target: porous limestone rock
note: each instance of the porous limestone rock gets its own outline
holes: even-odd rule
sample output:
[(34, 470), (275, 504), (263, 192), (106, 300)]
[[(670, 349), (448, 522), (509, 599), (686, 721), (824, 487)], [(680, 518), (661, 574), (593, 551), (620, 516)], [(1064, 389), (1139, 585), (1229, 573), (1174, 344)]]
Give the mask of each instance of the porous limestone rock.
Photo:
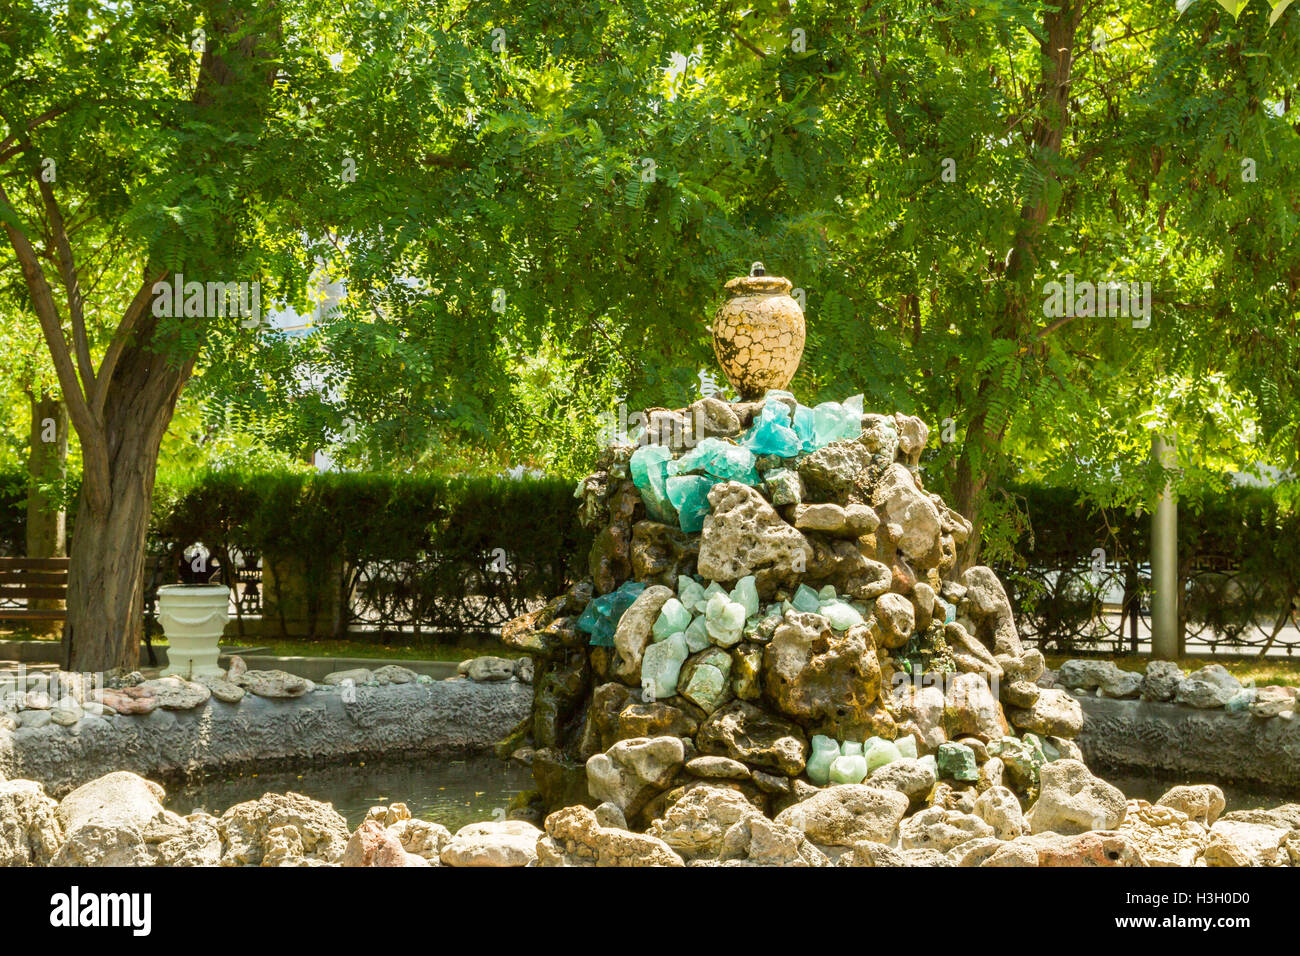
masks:
[(1191, 820), (1207, 827), (1215, 823), (1226, 807), (1226, 801), (1223, 791), (1217, 786), (1209, 784), (1175, 786), (1163, 794), (1157, 801), (1157, 805), (1168, 807), (1184, 814)]
[(620, 618), (613, 637), (614, 645), (613, 674), (625, 683), (639, 686), (643, 656), (647, 646), (651, 643), (653, 626), (665, 603), (673, 597), (673, 591), (666, 586), (652, 585), (642, 592)]
[(944, 854), (969, 840), (994, 837), (994, 828), (978, 816), (933, 806), (925, 809), (902, 822), (900, 829), (901, 845), (907, 849), (932, 849)]
[(593, 812), (587, 807), (576, 806), (562, 809), (550, 814), (545, 821), (545, 835), (536, 842), (537, 866), (580, 866), (623, 867), (684, 866), (684, 860), (663, 841), (650, 834), (639, 834), (620, 828), (602, 826)]
[(1083, 719), (1082, 708), (1077, 699), (1064, 690), (1052, 688), (1042, 690), (1033, 705), (1028, 708), (1009, 707), (1006, 711), (1007, 718), (1019, 730), (1038, 734), (1070, 738), (1077, 737), (1082, 728)]
[(1175, 702), (1188, 706), (1203, 709), (1211, 709), (1223, 706), (1243, 688), (1240, 682), (1221, 665), (1211, 664), (1193, 672), (1179, 682), (1175, 695)]
[(672, 735), (652, 738), (635, 738), (617, 742), (604, 753), (593, 755), (586, 763), (589, 791), (597, 801), (608, 801), (618, 806), (630, 817), (636, 813), (658, 792), (668, 787), (686, 759), (682, 739)]
[(874, 488), (871, 502), (883, 525), (899, 528), (898, 548), (909, 559), (926, 562), (931, 567), (938, 563), (939, 539), (942, 529), (941, 517), (933, 501), (918, 488), (915, 476), (902, 464), (893, 463), (885, 472)]
[[(332, 806), (293, 792), (282, 794), (269, 793), (258, 799), (233, 806), (223, 813), (216, 825), (225, 848), (221, 860), (222, 866), (257, 865), (317, 865), (337, 862), (347, 845), (349, 834), (345, 820)], [(287, 857), (272, 853), (277, 843), (276, 831), (294, 830), (295, 840), (290, 844)]]
[(734, 864), (762, 866), (821, 867), (830, 865), (830, 861), (798, 828), (770, 820), (761, 814), (756, 813), (743, 816), (725, 832), (719, 859)]
[(1039, 833), (1021, 837), (1009, 844), (1031, 847), (1038, 855), (1038, 867), (1143, 867), (1147, 865), (1130, 836), (1117, 831), (1091, 831), (1075, 835), (1064, 835), (1053, 832)]
[(767, 712), (748, 702), (734, 701), (701, 722), (695, 741), (702, 754), (728, 757), (752, 767), (771, 771), (780, 775), (791, 777), (803, 772), (808, 753), (808, 742), (802, 730), (794, 723)]
[(1049, 831), (1064, 835), (1072, 835), (1092, 830), (1101, 831), (1116, 829), (1123, 821), (1126, 808), (1125, 796), (1116, 787), (1094, 776), (1082, 762), (1066, 758), (1043, 764), (1040, 770), (1039, 795), (1026, 816), (1031, 833), (1037, 834)]
[(39, 783), (27, 780), (0, 781), (0, 866), (10, 867), (47, 865), (52, 860), (64, 838), (63, 828), (57, 816), (58, 804), (46, 794), (43, 786)]
[(1003, 654), (1019, 659), (1024, 652), (1015, 627), (1011, 604), (1001, 583), (991, 568), (975, 565), (964, 572), (961, 581), (965, 591), (957, 612), (977, 625), (973, 636), (999, 656)]
[(1174, 662), (1152, 660), (1147, 665), (1139, 689), (1141, 699), (1149, 701), (1170, 701), (1174, 699), (1179, 685), (1185, 676), (1180, 668)]
[(457, 867), (523, 867), (538, 860), (537, 843), (543, 832), (533, 824), (520, 820), (504, 820), (468, 824), (458, 831), (441, 851), (440, 858), (443, 865)]
[(737, 790), (708, 785), (690, 787), (680, 798), (666, 808), (662, 815), (653, 821), (646, 833), (663, 841), (684, 859), (715, 858), (721, 853), (725, 834), (737, 822), (748, 817), (761, 815), (747, 798)]
[(846, 784), (826, 788), (783, 810), (776, 816), (776, 822), (800, 829), (813, 843), (823, 846), (851, 847), (864, 839), (880, 843), (892, 843), (897, 837), (899, 825), (908, 807), (908, 798), (899, 792), (857, 784)]
[(254, 695), (270, 699), (299, 697), (309, 692), (312, 688), (312, 682), (302, 677), (280, 670), (249, 670), (232, 681)]
[(993, 834), (998, 840), (1011, 841), (1029, 831), (1019, 800), (1011, 790), (1003, 786), (991, 786), (976, 799), (974, 813), (993, 828)]
[(704, 521), (697, 564), (699, 573), (707, 579), (730, 584), (748, 575), (755, 575), (759, 594), (770, 594), (781, 584), (792, 585), (812, 560), (812, 549), (802, 534), (786, 523), (756, 490), (736, 481), (716, 484), (709, 493), (711, 512)]
[(1148, 866), (1193, 866), (1206, 847), (1209, 835), (1205, 826), (1189, 820), (1185, 814), (1165, 806), (1154, 806), (1143, 800), (1128, 800), (1124, 820), (1117, 831), (1130, 838)]
[(398, 836), (374, 820), (365, 820), (351, 836), (339, 861), (342, 867), (403, 867), (407, 865), (407, 855)]
[(866, 625), (858, 625), (841, 632), (834, 630), (827, 619), (819, 614), (792, 611), (787, 613), (764, 651), (763, 668), (764, 696), (783, 714), (837, 738), (861, 739), (873, 725), (872, 707), (879, 697), (881, 674), (874, 644)]

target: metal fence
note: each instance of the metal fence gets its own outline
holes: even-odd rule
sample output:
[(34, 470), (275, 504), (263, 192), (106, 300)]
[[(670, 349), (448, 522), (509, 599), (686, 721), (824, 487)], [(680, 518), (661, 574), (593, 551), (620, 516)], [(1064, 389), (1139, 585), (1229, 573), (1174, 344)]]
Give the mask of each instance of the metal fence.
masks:
[[(1150, 651), (1150, 565), (1124, 560), (1101, 565), (1076, 557), (1051, 562), (1040, 562), (1025, 568), (1001, 566), (996, 569), (1006, 584), (1022, 638), (1037, 644), (1044, 652), (1130, 654)], [(1300, 652), (1300, 621), (1296, 597), (1268, 577), (1243, 571), (1234, 561), (1221, 555), (1200, 554), (1181, 561), (1180, 625), (1186, 652), (1194, 654), (1265, 654), (1287, 656)]]
[[(530, 611), (567, 585), (560, 574), (548, 590), (539, 591), (537, 583), (555, 577), (554, 569), (524, 566), (511, 561), (508, 555), (483, 555), (481, 561), (431, 553), (416, 560), (377, 560), (340, 568), (336, 582), (345, 612), (339, 619), (341, 630), (334, 636), (399, 634), (490, 633), (517, 615)], [(231, 589), (230, 616), (237, 636), (268, 637), (261, 620), (274, 601), (274, 595), (266, 596), (262, 558), (254, 553), (245, 554), (233, 550), (221, 553), (220, 581)], [(176, 581), (174, 557), (179, 548), (154, 546), (151, 550), (146, 579), (144, 609), (147, 629), (157, 634), (157, 587)]]

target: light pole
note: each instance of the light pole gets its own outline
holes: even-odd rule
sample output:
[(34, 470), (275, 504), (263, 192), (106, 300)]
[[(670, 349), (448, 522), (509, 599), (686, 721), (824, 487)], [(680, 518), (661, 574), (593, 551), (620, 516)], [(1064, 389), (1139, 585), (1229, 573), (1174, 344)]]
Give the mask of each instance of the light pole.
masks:
[(1152, 457), (1166, 472), (1165, 484), (1158, 496), (1152, 518), (1151, 549), (1152, 589), (1152, 653), (1155, 658), (1169, 660), (1179, 658), (1177, 524), (1177, 500), (1168, 473), (1172, 471), (1176, 463), (1176, 448), (1173, 440), (1157, 435), (1152, 439)]

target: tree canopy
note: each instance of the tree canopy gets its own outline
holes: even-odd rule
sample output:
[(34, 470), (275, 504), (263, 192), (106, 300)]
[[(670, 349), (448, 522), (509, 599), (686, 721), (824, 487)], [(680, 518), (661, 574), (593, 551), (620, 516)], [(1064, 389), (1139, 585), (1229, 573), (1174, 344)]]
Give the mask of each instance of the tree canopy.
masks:
[[(152, 428), (135, 446), (151, 475), (159, 445), (179, 441), (175, 461), (266, 449), (298, 458), (327, 445), (344, 466), (411, 470), (501, 470), (520, 465), (576, 474), (590, 462), (600, 427), (616, 409), (685, 404), (713, 365), (708, 322), (725, 282), (757, 260), (793, 281), (806, 305), (809, 343), (793, 388), (807, 402), (865, 392), (867, 405), (922, 415), (936, 431), (926, 465), (929, 480), (996, 539), (1005, 480), (1020, 473), (1075, 485), (1102, 502), (1138, 506), (1169, 477), (1147, 460), (1153, 434), (1178, 438), (1180, 486), (1193, 489), (1255, 464), (1292, 469), (1300, 447), (1296, 403), (1300, 122), (1293, 97), (1300, 60), (1298, 13), (1279, 3), (1078, 0), (851, 4), (821, 0), (572, 2), (175, 2), (50, 4), (19, 0), (0, 14), (0, 212), (10, 243), (0, 273), (8, 402), (26, 381), (48, 384), (66, 401), (90, 481), (82, 492), (104, 505), (122, 487), (112, 415), (145, 409)], [(265, 310), (295, 308), (303, 328), (293, 335), (233, 315), (156, 317), (154, 281), (175, 277), (260, 283)], [(19, 371), (39, 328), (49, 357)], [(189, 445), (167, 430), (177, 400)], [(323, 309), (319, 288), (343, 292)]]

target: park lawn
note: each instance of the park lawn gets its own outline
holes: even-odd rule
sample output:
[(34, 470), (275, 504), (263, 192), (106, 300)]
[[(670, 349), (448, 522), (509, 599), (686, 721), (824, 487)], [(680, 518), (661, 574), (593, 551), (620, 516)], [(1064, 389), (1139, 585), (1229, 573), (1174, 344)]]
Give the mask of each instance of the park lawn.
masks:
[[(1288, 658), (1270, 658), (1260, 659), (1256, 657), (1233, 658), (1218, 656), (1184, 656), (1175, 662), (1187, 673), (1213, 663), (1221, 664), (1239, 680), (1245, 683), (1253, 681), (1256, 686), (1278, 685), (1300, 686), (1300, 660)], [(1123, 670), (1143, 672), (1150, 657), (1133, 655), (1108, 658)], [(1046, 658), (1048, 668), (1057, 669), (1065, 661), (1081, 655), (1048, 654)]]
[(459, 661), (483, 655), (507, 656), (509, 652), (504, 646), (489, 644), (464, 645), (421, 641), (417, 642), (383, 644), (351, 640), (329, 640), (325, 639), (309, 641), (245, 639), (244, 643), (270, 648), (269, 653), (275, 656), (327, 657), (350, 658), (379, 658), (397, 660), (420, 660)]

